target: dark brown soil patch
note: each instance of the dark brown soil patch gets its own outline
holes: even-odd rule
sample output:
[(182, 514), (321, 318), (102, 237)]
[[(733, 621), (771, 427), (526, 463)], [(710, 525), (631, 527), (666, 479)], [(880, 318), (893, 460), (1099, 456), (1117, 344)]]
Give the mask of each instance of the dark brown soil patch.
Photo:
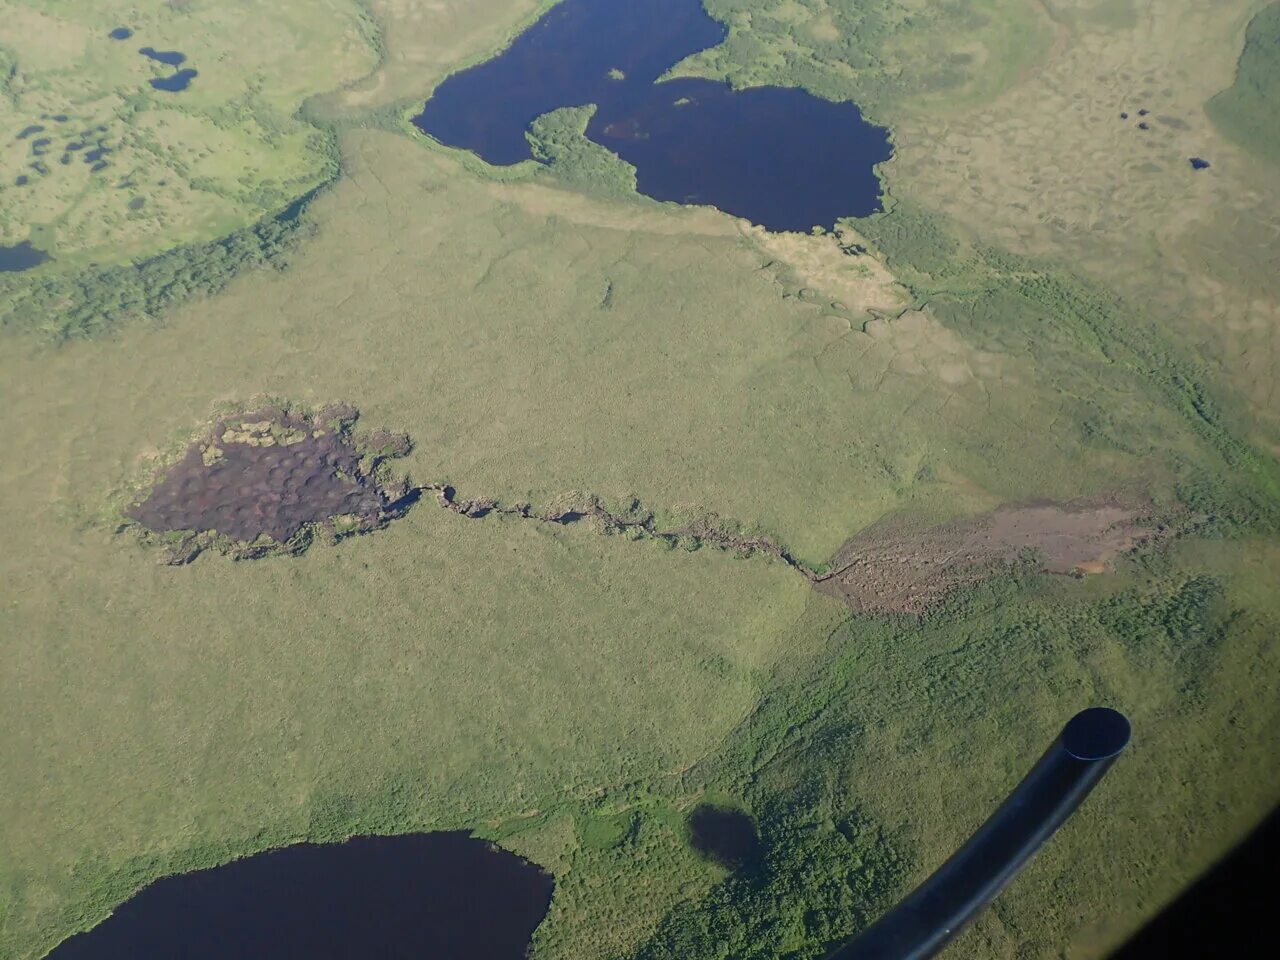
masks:
[(127, 507), (125, 514), (167, 545), (167, 562), (183, 564), (211, 545), (241, 559), (305, 549), (317, 530), (331, 540), (380, 527), (431, 493), (440, 507), (470, 519), (497, 515), (560, 525), (589, 520), (605, 532), (652, 538), (689, 549), (712, 546), (745, 555), (764, 555), (785, 563), (827, 594), (839, 597), (856, 611), (874, 613), (920, 613), (952, 591), (1006, 571), (1017, 562), (1058, 574), (1104, 573), (1111, 558), (1168, 531), (1162, 526), (1142, 525), (1145, 507), (1115, 500), (1079, 501), (1063, 504), (1044, 501), (1004, 506), (984, 516), (922, 530), (893, 521), (877, 524), (846, 543), (827, 572), (814, 571), (769, 536), (743, 534), (713, 516), (672, 528), (659, 527), (654, 514), (636, 501), (617, 512), (590, 494), (566, 494), (541, 511), (526, 502), (504, 504), (492, 498), (462, 499), (450, 484), (436, 482), (413, 486), (404, 478), (392, 480), (384, 460), (409, 452), (409, 437), (382, 429), (357, 437), (351, 428), (358, 414), (350, 407), (328, 407), (314, 414), (265, 406), (255, 411), (221, 418), (171, 466), (145, 498)]
[(991, 576), (994, 568), (1025, 560), (1055, 574), (1104, 572), (1110, 559), (1161, 533), (1160, 529), (1140, 525), (1143, 508), (1110, 500), (1064, 503), (1038, 502), (1005, 506), (983, 516), (920, 531), (905, 530), (892, 524), (878, 525), (850, 540), (841, 551), (830, 574), (814, 578), (819, 590), (842, 598), (858, 611), (916, 613), (941, 600), (948, 592)]
[[(392, 484), (379, 468), (384, 458), (408, 452), (408, 438), (380, 430), (361, 442), (350, 431), (357, 413), (348, 407), (329, 407), (315, 414), (270, 407), (219, 419), (203, 437), (191, 443), (180, 460), (172, 465), (144, 499), (129, 506), (124, 513), (154, 534), (210, 535), (240, 545), (259, 544), (269, 553), (272, 545), (299, 544), (300, 533), (322, 524), (331, 535), (372, 529), (388, 521), (408, 491), (406, 483)], [(177, 559), (190, 559), (188, 547), (200, 548), (190, 539), (183, 543)]]

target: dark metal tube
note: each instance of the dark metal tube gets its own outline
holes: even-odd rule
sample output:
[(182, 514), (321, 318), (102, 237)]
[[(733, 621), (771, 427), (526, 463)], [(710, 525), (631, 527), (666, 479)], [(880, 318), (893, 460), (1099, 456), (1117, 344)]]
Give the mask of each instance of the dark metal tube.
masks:
[(1130, 740), (1130, 722), (1120, 713), (1106, 707), (1085, 709), (1070, 720), (1048, 750), (1004, 802), (963, 847), (905, 899), (857, 937), (830, 955), (829, 960), (923, 960), (936, 954), (998, 894), (1083, 801)]

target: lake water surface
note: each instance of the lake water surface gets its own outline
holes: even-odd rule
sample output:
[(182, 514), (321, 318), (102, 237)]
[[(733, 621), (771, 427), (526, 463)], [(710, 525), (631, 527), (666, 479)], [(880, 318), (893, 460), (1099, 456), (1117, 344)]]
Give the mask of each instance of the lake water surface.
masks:
[(153, 88), (167, 92), (180, 92), (188, 88), (192, 79), (198, 75), (198, 71), (191, 68), (177, 70), (169, 76), (149, 79), (150, 84)]
[(448, 960), (524, 960), (531, 935), (549, 908), (554, 879), (537, 866), (459, 831), (386, 837), (362, 837), (339, 844), (289, 846), (212, 869), (161, 879), (141, 891), (98, 927), (67, 940), (49, 955), (50, 960), (273, 960), (294, 956), (317, 960), (360, 957)]
[[(29, 241), (24, 241), (18, 244), (10, 246), (0, 245), (0, 272), (15, 272), (32, 268), (50, 259), (48, 253), (32, 246)], [(18, 178), (25, 181), (26, 178)]]
[(563, 0), (495, 58), (446, 78), (413, 122), (440, 143), (471, 150), (492, 165), (510, 165), (533, 156), (525, 132), (536, 117), (564, 106), (598, 105), (585, 134), (636, 166), (639, 192), (661, 200), (710, 205), (775, 230), (807, 230), (815, 225), (830, 226), (840, 217), (868, 215), (880, 209), (880, 184), (873, 167), (892, 156), (887, 131), (866, 121), (854, 104), (825, 101), (798, 89), (763, 87), (737, 91), (722, 83), (698, 79), (657, 80), (681, 59), (721, 42), (726, 31), (694, 0)]

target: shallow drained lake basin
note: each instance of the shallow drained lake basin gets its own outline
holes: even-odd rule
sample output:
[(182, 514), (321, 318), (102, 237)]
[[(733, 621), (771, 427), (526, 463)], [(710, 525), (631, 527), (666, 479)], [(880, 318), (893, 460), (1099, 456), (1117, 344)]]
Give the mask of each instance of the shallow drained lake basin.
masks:
[(337, 844), (289, 846), (210, 869), (164, 878), (145, 888), (96, 928), (67, 940), (48, 955), (51, 960), (148, 960), (177, 957), (187, 960), (238, 960), (301, 957), (312, 959), (364, 957), (448, 960), (524, 960), (531, 935), (549, 908), (554, 879), (536, 865), (462, 832), (438, 832), (387, 837), (361, 837)]
[(773, 230), (807, 231), (814, 226), (831, 227), (840, 217), (869, 215), (881, 209), (881, 186), (873, 168), (893, 155), (886, 130), (866, 121), (854, 104), (829, 102), (798, 89), (761, 87), (738, 91), (720, 82), (686, 78), (658, 81), (683, 58), (721, 42), (726, 30), (705, 12), (698, 0), (563, 0), (494, 58), (449, 77), (438, 87), (413, 123), (443, 144), (470, 150), (492, 165), (510, 165), (533, 157), (525, 133), (536, 117), (565, 106), (597, 105), (585, 135), (636, 166), (638, 191), (655, 199), (713, 206)]

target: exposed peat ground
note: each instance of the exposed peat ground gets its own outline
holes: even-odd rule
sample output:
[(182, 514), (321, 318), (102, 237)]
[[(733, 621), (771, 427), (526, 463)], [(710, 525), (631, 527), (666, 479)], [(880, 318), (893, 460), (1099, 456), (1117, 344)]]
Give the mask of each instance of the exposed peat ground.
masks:
[(256, 411), (219, 419), (205, 435), (190, 444), (183, 455), (141, 501), (127, 507), (124, 514), (155, 534), (186, 534), (171, 546), (170, 560), (188, 562), (215, 537), (239, 556), (261, 556), (279, 547), (305, 548), (310, 538), (302, 536), (312, 525), (323, 525), (330, 536), (372, 530), (395, 516), (406, 487), (392, 485), (378, 468), (385, 457), (408, 452), (408, 438), (381, 430), (360, 441), (349, 431), (357, 412), (347, 407), (328, 407), (314, 414), (266, 406)]
[(910, 530), (892, 522), (875, 525), (851, 539), (839, 552), (831, 573), (814, 579), (820, 590), (842, 599), (857, 611), (917, 614), (953, 590), (986, 579), (995, 568), (1027, 557), (1048, 573), (1104, 573), (1110, 559), (1163, 532), (1166, 528), (1141, 525), (1144, 509), (1116, 500), (1083, 501), (1061, 504), (1045, 501), (1005, 505), (985, 515), (922, 530)]

